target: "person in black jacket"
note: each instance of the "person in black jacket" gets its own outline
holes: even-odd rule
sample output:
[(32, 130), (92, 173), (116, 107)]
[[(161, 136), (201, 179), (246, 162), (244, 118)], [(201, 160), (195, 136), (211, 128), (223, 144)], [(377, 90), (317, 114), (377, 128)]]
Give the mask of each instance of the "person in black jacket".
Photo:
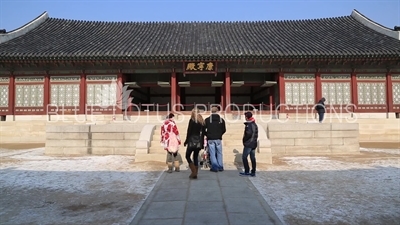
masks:
[(319, 118), (319, 123), (323, 123), (322, 122), (324, 118), (325, 110), (325, 105), (324, 103), (326, 100), (324, 97), (320, 99), (315, 108), (318, 114)]
[[(186, 159), (189, 165), (191, 172), (189, 179), (197, 179), (198, 169), (198, 162), (199, 154), (200, 150), (204, 148), (205, 125), (205, 122), (200, 113), (199, 115), (198, 109), (193, 109), (191, 114), (191, 118), (188, 125), (186, 139), (183, 146), (187, 146), (186, 153)], [(193, 162), (190, 157), (193, 152)], [(194, 147), (194, 145), (198, 145)]]
[(211, 163), (211, 167), (210, 171), (214, 172), (223, 171), (224, 169), (223, 165), (222, 142), (222, 137), (226, 131), (226, 127), (224, 119), (222, 119), (218, 113), (218, 107), (212, 107), (210, 117), (206, 118), (205, 122), (206, 126), (206, 132), (208, 148), (210, 156)]
[[(258, 127), (253, 116), (251, 112), (247, 112), (244, 114), (246, 120), (245, 124), (245, 128), (243, 138), (243, 145), (244, 145), (242, 157), (243, 164), (244, 168), (244, 172), (241, 172), (240, 175), (247, 176), (255, 176), (256, 168), (256, 163), (255, 152), (258, 145)], [(248, 160), (248, 157), (250, 154), (251, 165), (252, 163), (252, 169), (250, 174), (250, 171)]]

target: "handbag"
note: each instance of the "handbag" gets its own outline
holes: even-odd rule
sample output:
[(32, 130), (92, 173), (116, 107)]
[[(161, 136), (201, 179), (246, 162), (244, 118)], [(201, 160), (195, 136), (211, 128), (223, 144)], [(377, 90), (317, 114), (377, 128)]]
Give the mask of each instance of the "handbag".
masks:
[(200, 149), (202, 148), (201, 144), (202, 140), (201, 139), (202, 133), (201, 131), (199, 135), (192, 135), (189, 137), (188, 146), (189, 149)]

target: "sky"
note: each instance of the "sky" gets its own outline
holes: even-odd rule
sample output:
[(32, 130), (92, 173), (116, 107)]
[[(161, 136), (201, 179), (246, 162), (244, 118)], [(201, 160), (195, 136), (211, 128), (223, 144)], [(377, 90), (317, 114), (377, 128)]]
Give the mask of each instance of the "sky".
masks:
[(304, 0), (240, 0), (236, 1), (220, 0), (180, 0), (175, 1), (165, 0), (114, 0), (0, 0), (0, 28), (9, 31), (20, 27), (34, 19), (45, 11), (53, 18), (96, 21), (247, 21), (311, 19), (342, 16), (349, 16), (354, 8), (370, 19), (382, 25), (392, 29), (396, 26), (400, 26), (400, 0)]

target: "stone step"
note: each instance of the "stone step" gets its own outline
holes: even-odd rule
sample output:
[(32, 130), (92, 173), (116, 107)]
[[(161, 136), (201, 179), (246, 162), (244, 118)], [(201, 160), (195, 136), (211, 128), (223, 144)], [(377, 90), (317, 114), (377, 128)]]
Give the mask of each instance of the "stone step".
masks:
[(166, 154), (164, 153), (153, 153), (149, 154), (136, 154), (135, 157), (135, 162), (147, 162), (151, 161), (158, 162), (166, 162)]
[[(166, 158), (166, 154), (164, 151), (163, 153), (159, 153), (141, 154), (136, 154), (135, 157), (135, 162), (155, 161), (158, 162), (165, 162)], [(242, 162), (241, 154), (230, 154), (224, 153), (223, 156), (223, 162), (226, 163), (233, 163)], [(187, 164), (184, 154), (181, 153), (183, 160), (184, 164)], [(257, 154), (256, 158), (258, 156)]]

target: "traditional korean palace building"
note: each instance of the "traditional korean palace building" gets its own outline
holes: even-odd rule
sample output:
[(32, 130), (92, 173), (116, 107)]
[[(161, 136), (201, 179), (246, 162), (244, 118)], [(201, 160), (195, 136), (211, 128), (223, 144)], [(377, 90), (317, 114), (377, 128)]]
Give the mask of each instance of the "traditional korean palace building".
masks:
[(329, 106), (337, 109), (347, 107), (351, 112), (380, 113), (400, 113), (400, 27), (388, 28), (374, 22), (355, 10), (350, 15), (331, 18), (283, 21), (213, 22), (112, 22), (71, 20), (48, 17), (47, 11), (27, 24), (13, 31), (1, 30), (0, 35), (0, 113), (3, 119), (6, 115), (42, 115), (55, 110), (61, 110), (66, 114), (105, 113), (121, 113), (126, 107), (113, 106), (130, 101), (136, 104), (126, 110), (133, 112), (147, 109), (152, 111), (157, 109), (148, 105), (158, 104), (158, 110), (168, 110), (168, 106), (180, 104), (175, 110), (189, 111), (197, 104), (220, 104), (222, 109), (229, 112), (237, 110), (233, 104), (240, 107), (250, 104), (257, 106), (258, 110), (276, 109), (280, 112), (310, 111), (321, 97), (325, 97)]

